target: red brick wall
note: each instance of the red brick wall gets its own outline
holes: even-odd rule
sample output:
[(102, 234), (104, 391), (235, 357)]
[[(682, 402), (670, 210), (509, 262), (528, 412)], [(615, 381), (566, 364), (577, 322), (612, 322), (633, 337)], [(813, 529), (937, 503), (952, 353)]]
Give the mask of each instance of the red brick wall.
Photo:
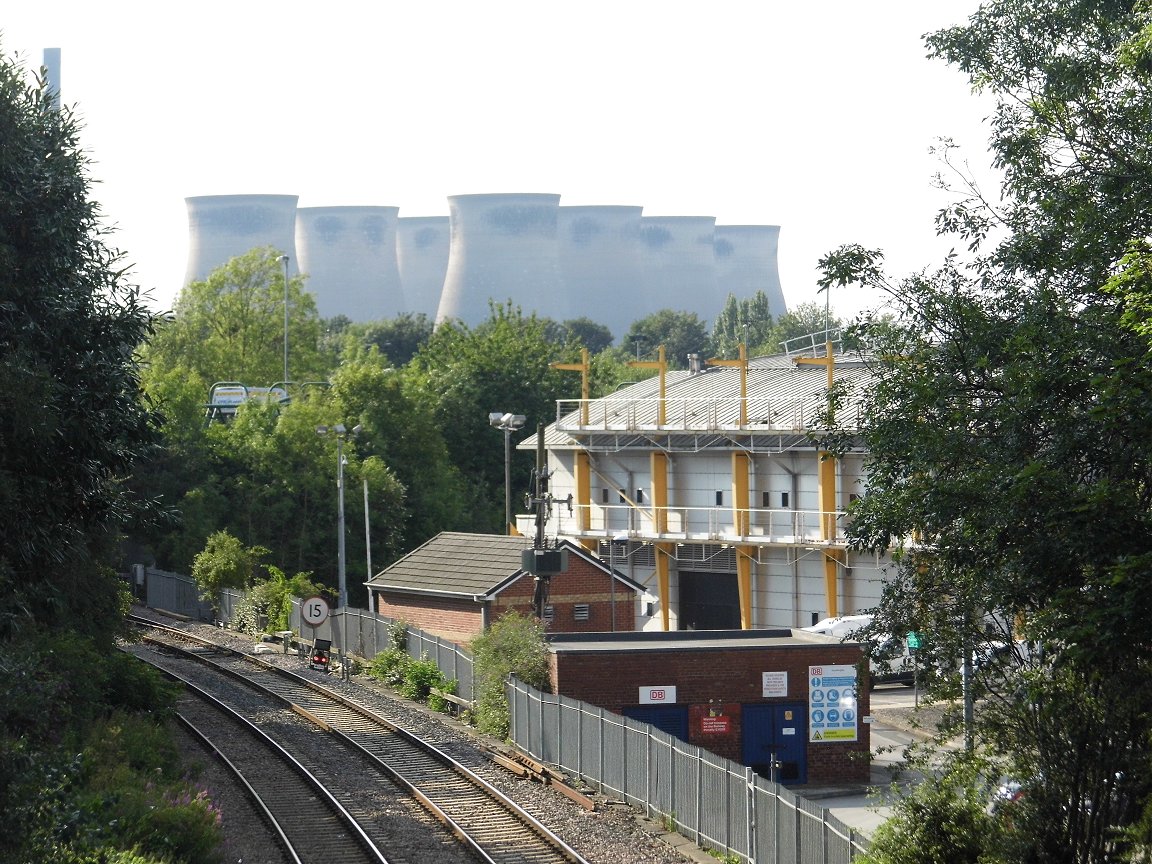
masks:
[[(618, 582), (614, 590), (607, 573), (574, 554), (568, 554), (568, 571), (552, 576), (547, 603), (552, 606), (553, 616), (546, 629), (550, 632), (562, 633), (585, 632), (612, 632), (612, 603), (614, 597), (616, 609), (615, 631), (631, 631), (635, 629), (635, 593)], [(535, 586), (533, 576), (525, 575), (501, 591), (496, 599), (493, 610), (493, 620), (512, 608), (529, 616), (534, 614), (532, 602)], [(574, 613), (576, 604), (589, 605), (589, 620), (577, 621)]]
[[(677, 704), (689, 706), (689, 742), (735, 761), (742, 762), (742, 733), (739, 708), (743, 703), (799, 703), (808, 706), (808, 665), (855, 664), (861, 659), (858, 647), (834, 645), (814, 647), (699, 648), (657, 650), (651, 647), (582, 653), (562, 650), (550, 658), (553, 691), (621, 714), (625, 707), (639, 705), (639, 687), (664, 685), (677, 687)], [(869, 778), (869, 725), (859, 723), (857, 742), (807, 743), (808, 783), (816, 785), (843, 782), (866, 782)], [(788, 672), (788, 697), (766, 699), (763, 695), (763, 671)], [(701, 722), (710, 704), (730, 720), (728, 731), (705, 733)], [(858, 694), (859, 717), (869, 712), (869, 695), (865, 686)], [(801, 733), (807, 738), (807, 724)]]
[(381, 615), (395, 619), (401, 619), (429, 633), (450, 641), (466, 644), (482, 632), (482, 605), (469, 600), (453, 600), (374, 592), (377, 601), (376, 612)]
[[(577, 555), (569, 554), (569, 570), (551, 577), (548, 603), (553, 607), (553, 617), (546, 629), (550, 632), (608, 632), (612, 630), (612, 610), (613, 590), (608, 575)], [(452, 599), (376, 591), (378, 614), (407, 621), (425, 631), (452, 641), (467, 644), (482, 632), (481, 606), (470, 598)], [(490, 614), (492, 622), (511, 610), (533, 616), (534, 579), (526, 574), (503, 589), (491, 604)], [(617, 582), (614, 593), (616, 609), (616, 631), (635, 630), (635, 593)], [(589, 605), (589, 620), (575, 621), (574, 607), (581, 603)]]

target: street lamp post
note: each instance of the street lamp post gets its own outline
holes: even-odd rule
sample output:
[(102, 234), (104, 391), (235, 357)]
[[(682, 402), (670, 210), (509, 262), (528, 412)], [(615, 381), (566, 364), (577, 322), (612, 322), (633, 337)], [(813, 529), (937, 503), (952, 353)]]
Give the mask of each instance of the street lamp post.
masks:
[[(343, 471), (345, 462), (342, 450), (344, 441), (348, 438), (348, 431), (342, 423), (331, 427), (316, 426), (317, 435), (325, 436), (330, 433), (334, 434), (337, 444), (338, 531), (338, 610), (347, 607), (345, 541), (345, 520)], [(350, 431), (354, 438), (361, 430), (361, 426), (357, 425)]]
[(281, 255), (279, 259), (283, 265), (284, 281), (284, 328), (283, 351), (283, 382), (286, 394), (289, 381), (289, 268), (289, 255)]
[(489, 416), (490, 425), (504, 432), (505, 454), (505, 531), (511, 534), (511, 503), (510, 480), (510, 436), (512, 431), (522, 428), (527, 418), (523, 415), (514, 415), (510, 413), (492, 412)]

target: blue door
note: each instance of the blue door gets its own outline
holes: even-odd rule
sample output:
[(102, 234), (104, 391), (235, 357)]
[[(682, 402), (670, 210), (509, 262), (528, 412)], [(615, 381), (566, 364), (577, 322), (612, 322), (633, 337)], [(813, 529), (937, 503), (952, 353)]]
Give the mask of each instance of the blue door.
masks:
[(802, 703), (769, 704), (758, 703), (742, 705), (742, 749), (743, 763), (761, 775), (782, 784), (801, 784), (807, 781), (807, 719), (806, 706)]
[(622, 712), (624, 716), (650, 725), (668, 734), (685, 741), (688, 741), (688, 706), (666, 705), (640, 705), (623, 708)]

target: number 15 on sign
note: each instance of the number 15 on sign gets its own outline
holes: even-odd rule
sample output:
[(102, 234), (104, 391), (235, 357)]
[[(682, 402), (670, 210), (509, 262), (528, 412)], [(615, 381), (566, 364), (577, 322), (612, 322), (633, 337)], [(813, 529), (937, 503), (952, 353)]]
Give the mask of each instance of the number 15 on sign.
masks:
[(304, 621), (314, 627), (323, 623), (327, 618), (329, 614), (329, 608), (328, 604), (322, 597), (314, 596), (303, 601), (302, 608), (302, 617)]

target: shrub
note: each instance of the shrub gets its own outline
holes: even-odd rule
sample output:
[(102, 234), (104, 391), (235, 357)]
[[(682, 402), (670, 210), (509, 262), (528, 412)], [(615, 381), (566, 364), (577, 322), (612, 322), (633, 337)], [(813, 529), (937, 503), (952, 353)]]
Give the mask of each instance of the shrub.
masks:
[[(441, 695), (430, 693), (428, 699), (427, 703), (430, 709), (442, 713), (451, 713), (453, 703), (450, 702)], [(436, 685), (437, 689), (447, 694), (456, 695), (458, 691), (458, 687), (459, 683), (457, 679), (451, 679), (449, 680), (444, 680), (438, 685)]]
[(368, 665), (368, 673), (389, 686), (398, 687), (404, 682), (407, 666), (414, 662), (407, 652), (393, 648), (389, 648), (376, 656)]
[(427, 701), (431, 688), (442, 689), (445, 679), (434, 661), (425, 656), (418, 660), (412, 660), (405, 669), (400, 691), (404, 697), (415, 701)]
[(525, 683), (542, 690), (549, 689), (549, 662), (543, 626), (539, 620), (511, 611), (494, 622), (488, 630), (472, 643), (475, 676), (477, 687), (475, 723), (480, 731), (501, 738), (507, 737), (510, 721), (509, 709), (504, 689), (505, 679), (511, 674)]

